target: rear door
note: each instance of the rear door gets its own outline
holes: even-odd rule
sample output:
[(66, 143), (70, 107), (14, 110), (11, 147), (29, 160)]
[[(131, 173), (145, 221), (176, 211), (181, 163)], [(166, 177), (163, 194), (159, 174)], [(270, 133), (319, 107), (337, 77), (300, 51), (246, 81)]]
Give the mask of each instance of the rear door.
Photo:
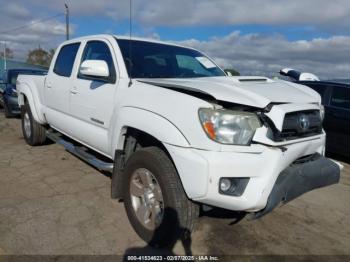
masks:
[(328, 150), (335, 153), (350, 156), (350, 88), (339, 86), (333, 85), (331, 91), (329, 106), (326, 107), (326, 117), (327, 141)]
[[(75, 130), (74, 136), (78, 138), (81, 142), (93, 147), (103, 153), (108, 153), (108, 129), (110, 125), (112, 117), (114, 105), (114, 98), (116, 93), (118, 81), (117, 80), (116, 66), (117, 64), (112, 45), (107, 40), (99, 39), (86, 42), (77, 69), (73, 85), (70, 91), (70, 113), (77, 122), (76, 125), (85, 130), (89, 129), (89, 131), (82, 132), (78, 129)], [(87, 77), (79, 73), (80, 64), (86, 60), (105, 60), (109, 68), (109, 77), (102, 79), (95, 79)]]
[(66, 132), (65, 125), (65, 120), (69, 113), (69, 94), (73, 81), (73, 74), (72, 74), (77, 55), (81, 43), (73, 43), (71, 44), (63, 45), (60, 50), (55, 61), (55, 65), (51, 67), (46, 79), (44, 91), (45, 99), (45, 103), (47, 107), (46, 117), (51, 125), (58, 127)]

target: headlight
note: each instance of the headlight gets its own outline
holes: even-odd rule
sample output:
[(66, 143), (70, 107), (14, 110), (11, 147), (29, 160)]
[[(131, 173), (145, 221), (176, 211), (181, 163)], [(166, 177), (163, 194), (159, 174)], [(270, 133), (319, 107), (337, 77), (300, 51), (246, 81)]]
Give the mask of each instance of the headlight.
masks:
[(225, 144), (248, 145), (251, 141), (254, 135), (257, 128), (261, 127), (261, 124), (256, 114), (247, 112), (221, 109), (217, 110), (203, 108), (199, 110), (199, 117), (203, 128), (208, 137), (217, 142)]

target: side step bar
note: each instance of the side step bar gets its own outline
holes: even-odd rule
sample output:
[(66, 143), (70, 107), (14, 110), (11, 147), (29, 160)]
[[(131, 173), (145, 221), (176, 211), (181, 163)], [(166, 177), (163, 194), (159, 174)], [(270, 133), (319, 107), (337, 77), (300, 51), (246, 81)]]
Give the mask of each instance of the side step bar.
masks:
[(48, 138), (54, 142), (61, 145), (69, 152), (86, 162), (98, 169), (99, 171), (113, 172), (113, 170), (114, 164), (109, 162), (105, 162), (99, 159), (95, 156), (89, 153), (88, 153), (86, 148), (82, 146), (78, 147), (67, 141), (63, 139), (59, 133), (51, 131), (47, 131), (46, 134), (47, 138)]

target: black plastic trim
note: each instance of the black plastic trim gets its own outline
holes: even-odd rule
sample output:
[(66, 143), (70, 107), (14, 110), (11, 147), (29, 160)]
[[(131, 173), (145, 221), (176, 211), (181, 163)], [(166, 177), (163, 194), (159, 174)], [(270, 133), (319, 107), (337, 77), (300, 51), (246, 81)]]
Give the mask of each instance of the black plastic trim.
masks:
[(340, 178), (340, 167), (333, 161), (318, 154), (317, 154), (307, 159), (303, 159), (303, 161), (296, 161), (282, 172), (280, 173), (268, 198), (267, 204), (264, 209), (254, 214), (254, 219), (259, 218), (269, 213), (280, 204), (285, 204), (307, 192), (319, 188), (338, 183)]
[[(241, 196), (244, 192), (247, 186), (250, 179), (251, 178), (232, 177), (221, 177), (219, 183), (219, 193), (224, 195), (235, 196)], [(220, 188), (221, 180), (223, 179), (229, 179), (231, 182), (231, 187), (226, 191), (222, 191)]]
[[(269, 138), (276, 142), (288, 141), (298, 139), (320, 135), (323, 133), (322, 126), (322, 120), (319, 121), (319, 123), (313, 126), (309, 129), (306, 131), (301, 131), (295, 127), (298, 123), (296, 119), (295, 125), (294, 125), (292, 130), (288, 130), (286, 124), (286, 119), (284, 119), (283, 130), (281, 131), (278, 130), (272, 120), (263, 113), (259, 115), (260, 121), (268, 128), (271, 130), (271, 134)], [(315, 112), (318, 110), (303, 110), (305, 111), (301, 111), (291, 112), (285, 115), (288, 117), (288, 114), (308, 114), (311, 112)]]

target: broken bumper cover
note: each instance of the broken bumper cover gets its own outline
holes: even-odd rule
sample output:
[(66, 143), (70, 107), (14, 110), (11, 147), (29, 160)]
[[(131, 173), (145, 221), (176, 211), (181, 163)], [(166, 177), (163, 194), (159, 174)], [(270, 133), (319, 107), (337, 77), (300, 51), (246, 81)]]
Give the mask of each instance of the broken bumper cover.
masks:
[(280, 204), (285, 204), (301, 195), (314, 189), (323, 187), (338, 183), (340, 178), (340, 167), (335, 162), (320, 155), (318, 155), (310, 161), (302, 163), (297, 163), (293, 164), (280, 173), (272, 190), (268, 198), (266, 207), (261, 211), (254, 213), (253, 218), (259, 218), (267, 214)]
[(10, 113), (18, 115), (19, 113), (20, 115), (20, 108), (18, 104), (18, 99), (17, 97), (7, 96), (6, 100), (7, 106), (10, 112)]

